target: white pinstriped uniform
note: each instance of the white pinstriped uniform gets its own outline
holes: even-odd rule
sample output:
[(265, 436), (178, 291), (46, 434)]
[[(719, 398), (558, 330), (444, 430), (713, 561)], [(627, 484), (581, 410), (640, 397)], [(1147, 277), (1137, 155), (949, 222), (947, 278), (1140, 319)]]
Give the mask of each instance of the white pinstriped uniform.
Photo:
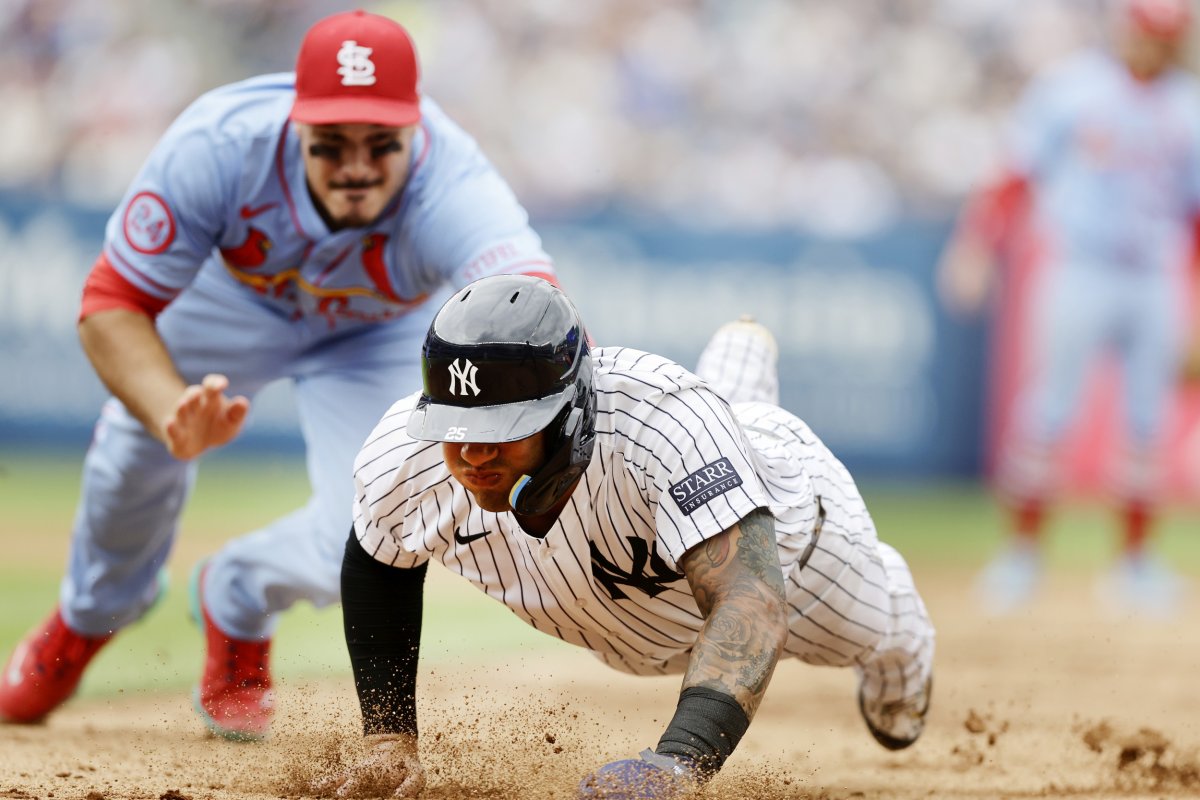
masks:
[[(815, 664), (857, 667), (868, 695), (890, 703), (919, 691), (932, 667), (933, 629), (903, 558), (878, 539), (871, 519), (849, 473), (800, 419), (767, 402), (728, 404), (697, 375), (664, 358), (631, 349), (603, 348), (594, 351), (598, 438), (591, 463), (558, 520), (543, 539), (525, 534), (512, 514), (483, 511), (443, 465), (440, 443), (411, 440), (404, 429), (419, 392), (396, 402), (369, 437), (356, 460), (355, 530), (366, 551), (382, 562), (409, 568), (431, 559), (462, 575), (538, 630), (586, 648), (613, 667), (636, 674), (681, 673), (704, 620), (676, 563), (689, 548), (727, 529), (756, 508), (769, 507), (773, 514), (790, 609), (786, 654)], [(720, 385), (721, 371), (738, 370), (750, 395), (768, 399), (774, 391), (774, 354), (761, 359), (762, 342), (733, 342), (719, 332), (701, 360), (701, 369)], [(798, 566), (818, 518), (818, 496), (826, 517), (810, 560)]]

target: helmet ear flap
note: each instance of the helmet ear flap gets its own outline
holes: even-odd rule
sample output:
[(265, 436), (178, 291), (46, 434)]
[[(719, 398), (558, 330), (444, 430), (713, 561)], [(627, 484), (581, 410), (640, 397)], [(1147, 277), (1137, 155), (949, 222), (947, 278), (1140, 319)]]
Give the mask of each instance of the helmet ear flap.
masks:
[(557, 420), (548, 428), (548, 432), (557, 430), (559, 434), (551, 439), (551, 446), (555, 448), (545, 463), (532, 475), (524, 475), (514, 484), (509, 496), (510, 507), (517, 513), (523, 515), (534, 515), (548, 512), (565, 494), (586, 469), (589, 464), (594, 443), (594, 435), (588, 435), (586, 421), (595, 397), (589, 394), (582, 405), (574, 404), (564, 409), (561, 426)]
[(561, 437), (573, 440), (577, 437), (584, 417), (584, 409), (578, 406), (573, 406), (569, 408), (567, 416), (562, 427)]

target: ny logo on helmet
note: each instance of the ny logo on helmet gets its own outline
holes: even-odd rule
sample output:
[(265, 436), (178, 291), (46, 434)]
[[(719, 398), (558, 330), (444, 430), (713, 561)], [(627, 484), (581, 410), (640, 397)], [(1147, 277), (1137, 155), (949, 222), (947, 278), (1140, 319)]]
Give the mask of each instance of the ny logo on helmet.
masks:
[(475, 381), (478, 370), (469, 360), (463, 358), (461, 366), (458, 358), (449, 366), (450, 378), (450, 393), (466, 396), (469, 389), (476, 397), (481, 391)]
[(360, 46), (355, 40), (344, 40), (337, 54), (337, 60), (341, 66), (337, 71), (342, 77), (342, 86), (369, 86), (375, 84), (375, 64), (369, 59), (374, 49)]

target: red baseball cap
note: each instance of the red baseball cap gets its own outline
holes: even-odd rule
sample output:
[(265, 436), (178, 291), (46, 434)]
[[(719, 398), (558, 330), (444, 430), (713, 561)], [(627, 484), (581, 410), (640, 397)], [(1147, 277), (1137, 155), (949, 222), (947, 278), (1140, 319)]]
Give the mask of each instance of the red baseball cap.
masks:
[(1181, 39), (1191, 25), (1192, 12), (1188, 0), (1124, 0), (1124, 14), (1129, 24), (1135, 29), (1150, 36), (1170, 40)]
[(414, 45), (407, 31), (398, 23), (386, 17), (358, 10), (330, 16), (316, 22), (306, 33), (298, 54), (296, 66), (296, 96), (290, 116), (295, 121), (312, 124), (369, 123), (400, 128), (418, 122), (421, 116), (417, 86), (419, 71)]

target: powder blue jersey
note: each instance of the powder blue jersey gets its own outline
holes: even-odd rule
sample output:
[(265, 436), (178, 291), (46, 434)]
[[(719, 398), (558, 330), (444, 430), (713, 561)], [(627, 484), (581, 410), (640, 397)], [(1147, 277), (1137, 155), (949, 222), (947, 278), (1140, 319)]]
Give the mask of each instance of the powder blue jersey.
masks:
[(484, 275), (500, 272), (554, 273), (523, 208), (474, 142), (429, 99), (422, 100), (422, 119), (413, 144), (413, 162), (407, 184), (375, 222), (366, 227), (329, 231), (308, 192), (297, 133), (287, 119), (295, 95), (291, 72), (258, 77), (212, 90), (186, 109), (159, 142), (108, 223), (105, 252), (117, 272), (144, 292), (164, 300), (173, 298), (197, 279), (244, 287), (265, 308), (286, 318), (321, 317), (331, 330), (384, 321), (405, 314), (441, 286), (458, 287)]
[[(301, 599), (320, 607), (339, 600), (341, 555), (350, 523), (353, 456), (381, 414), (399, 397), (421, 387), (421, 346), (435, 312), (454, 289), (491, 273), (525, 273), (556, 279), (554, 269), (520, 203), (471, 138), (426, 98), (414, 140), (407, 183), (372, 224), (330, 232), (310, 195), (297, 130), (288, 120), (294, 97), (293, 74), (261, 76), (213, 90), (191, 104), (163, 135), (108, 223), (104, 250), (107, 261), (124, 279), (165, 306), (155, 320), (157, 331), (184, 383), (195, 384), (213, 372), (229, 378), (228, 394), (252, 398), (275, 381), (289, 384), (304, 441), (312, 496), (303, 507), (228, 543), (208, 561), (205, 609), (222, 631), (239, 639), (258, 640), (271, 635), (279, 613)], [(110, 631), (141, 615), (178, 530), (178, 515), (195, 475), (196, 463), (176, 461), (124, 406), (113, 398), (105, 408), (85, 464), (84, 490), (73, 536), (77, 544), (61, 598), (65, 618), (78, 632)]]
[(1018, 108), (1011, 130), (1011, 148), (1016, 170), (1034, 185), (1039, 225), (1059, 261), (1119, 266), (1142, 271), (1182, 266), (1193, 217), (1200, 211), (1200, 95), (1196, 79), (1176, 69), (1150, 82), (1138, 81), (1114, 55), (1092, 50), (1064, 61), (1035, 81), (1026, 92)]

